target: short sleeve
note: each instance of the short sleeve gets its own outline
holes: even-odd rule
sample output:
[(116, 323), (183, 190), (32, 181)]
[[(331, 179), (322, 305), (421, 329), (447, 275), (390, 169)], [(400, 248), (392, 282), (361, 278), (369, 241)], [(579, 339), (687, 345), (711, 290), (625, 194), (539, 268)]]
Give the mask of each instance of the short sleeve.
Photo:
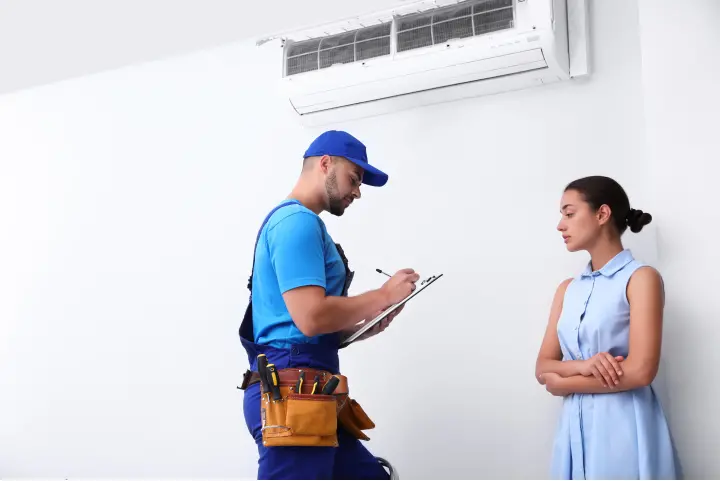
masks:
[(300, 211), (293, 213), (281, 220), (268, 231), (267, 237), (270, 259), (276, 274), (281, 293), (303, 286), (314, 285), (326, 288), (324, 245), (324, 239), (319, 219), (312, 214)]

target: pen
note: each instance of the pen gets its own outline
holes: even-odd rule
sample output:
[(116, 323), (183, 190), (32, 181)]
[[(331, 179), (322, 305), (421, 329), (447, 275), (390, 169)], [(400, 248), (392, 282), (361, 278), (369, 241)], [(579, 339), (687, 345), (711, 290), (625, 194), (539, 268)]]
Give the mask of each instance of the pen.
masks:
[(379, 272), (377, 273), (383, 274), (389, 277), (393, 277), (391, 275), (386, 273), (380, 269), (379, 268), (375, 270), (377, 271), (375, 272)]

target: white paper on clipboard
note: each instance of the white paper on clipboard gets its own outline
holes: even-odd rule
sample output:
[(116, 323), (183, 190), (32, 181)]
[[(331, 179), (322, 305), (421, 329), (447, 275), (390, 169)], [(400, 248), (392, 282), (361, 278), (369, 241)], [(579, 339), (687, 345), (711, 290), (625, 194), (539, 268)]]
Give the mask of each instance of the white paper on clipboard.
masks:
[(397, 308), (403, 305), (426, 289), (444, 275), (440, 274), (435, 276), (431, 276), (427, 279), (421, 282), (420, 287), (416, 288), (411, 294), (401, 301), (391, 306), (381, 313), (376, 317), (350, 336), (341, 342), (340, 347), (345, 347), (349, 345), (378, 323), (381, 321)]

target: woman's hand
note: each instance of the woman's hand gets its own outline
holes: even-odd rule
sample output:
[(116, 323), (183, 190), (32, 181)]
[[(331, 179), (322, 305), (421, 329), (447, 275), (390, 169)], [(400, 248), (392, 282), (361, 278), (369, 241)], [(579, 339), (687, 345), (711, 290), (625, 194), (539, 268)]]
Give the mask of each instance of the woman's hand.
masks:
[(586, 377), (593, 376), (601, 382), (604, 387), (613, 387), (619, 383), (619, 377), (623, 375), (622, 369), (619, 363), (624, 360), (624, 356), (613, 356), (606, 352), (602, 352), (583, 362), (580, 369), (581, 374)]
[(561, 386), (563, 379), (559, 374), (552, 372), (548, 372), (541, 375), (541, 383), (545, 385), (547, 391), (553, 395), (558, 396), (564, 396), (569, 394), (563, 390)]

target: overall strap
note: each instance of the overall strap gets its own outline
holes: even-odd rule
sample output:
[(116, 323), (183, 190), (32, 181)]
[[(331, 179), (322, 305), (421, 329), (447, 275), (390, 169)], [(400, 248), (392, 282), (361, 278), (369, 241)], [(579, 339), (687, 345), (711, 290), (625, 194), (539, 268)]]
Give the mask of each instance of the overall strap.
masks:
[(250, 275), (248, 281), (247, 287), (250, 291), (250, 299), (252, 299), (252, 279), (254, 271), (255, 259), (255, 254), (261, 233), (264, 227), (274, 213), (281, 208), (289, 205), (296, 204), (300, 205), (300, 202), (296, 200), (291, 200), (282, 203), (271, 210), (265, 218), (262, 223), (258, 231), (256, 239), (255, 246), (253, 250), (253, 261)]

